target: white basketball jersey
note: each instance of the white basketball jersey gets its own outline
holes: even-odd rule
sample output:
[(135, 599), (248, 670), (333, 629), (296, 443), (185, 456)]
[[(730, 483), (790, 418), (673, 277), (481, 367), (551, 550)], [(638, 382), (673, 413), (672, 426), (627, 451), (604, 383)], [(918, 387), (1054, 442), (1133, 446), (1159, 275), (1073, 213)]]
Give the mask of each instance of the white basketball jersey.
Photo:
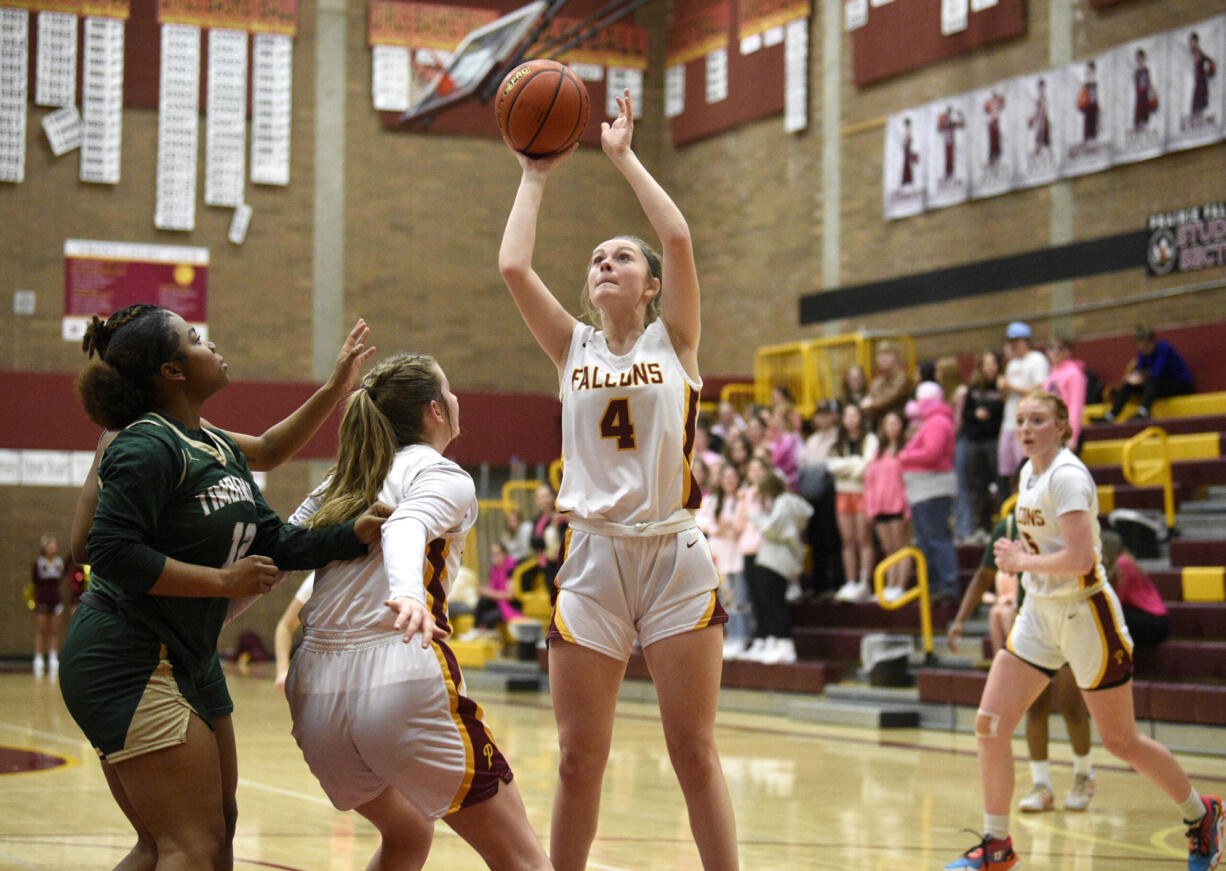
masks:
[(1042, 475), (1035, 476), (1031, 461), (1025, 463), (1020, 473), (1017, 506), (1015, 512), (1019, 539), (1029, 553), (1050, 554), (1063, 549), (1065, 545), (1058, 522), (1060, 515), (1073, 511), (1084, 510), (1091, 514), (1095, 560), (1094, 570), (1084, 576), (1025, 572), (1022, 581), (1027, 594), (1054, 598), (1077, 599), (1085, 598), (1101, 589), (1106, 582), (1106, 573), (1102, 565), (1097, 488), (1090, 473), (1081, 460), (1067, 448), (1062, 448)]
[[(395, 508), (382, 527), (382, 544), (372, 544), (366, 558), (333, 562), (316, 571), (314, 588), (299, 617), (309, 633), (313, 629), (350, 631), (391, 630), (396, 616), (384, 603), (396, 592), (425, 602), (439, 626), (447, 626), (446, 597), (460, 564), (464, 541), (478, 514), (473, 481), (466, 471), (428, 446), (419, 444), (400, 449), (376, 499)], [(288, 522), (301, 525), (318, 509), (322, 485), (300, 506)]]
[(678, 357), (662, 320), (651, 322), (629, 353), (619, 357), (609, 350), (603, 333), (584, 323), (575, 327), (561, 379), (563, 474), (557, 507), (576, 516), (626, 524), (662, 521), (679, 509), (697, 509), (702, 496), (690, 469), (701, 383), (690, 380)]

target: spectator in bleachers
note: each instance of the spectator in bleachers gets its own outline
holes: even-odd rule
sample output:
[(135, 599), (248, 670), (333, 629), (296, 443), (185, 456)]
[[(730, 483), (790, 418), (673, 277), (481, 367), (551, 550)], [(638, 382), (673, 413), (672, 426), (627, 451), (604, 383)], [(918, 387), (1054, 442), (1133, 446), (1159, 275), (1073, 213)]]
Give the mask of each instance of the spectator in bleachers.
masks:
[(752, 447), (747, 437), (740, 430), (730, 434), (726, 441), (724, 452), (724, 460), (735, 467), (743, 478), (747, 471), (747, 466), (752, 456)]
[(916, 405), (920, 418), (919, 427), (899, 453), (917, 545), (927, 560), (931, 591), (936, 599), (956, 600), (959, 591), (956, 559), (951, 528), (954, 497), (957, 493), (956, 477), (953, 471), (955, 436), (951, 408), (942, 398), (939, 386), (925, 383), (917, 391)]
[(761, 541), (755, 562), (755, 576), (751, 581), (750, 592), (754, 599), (756, 618), (760, 621), (759, 634), (766, 636), (760, 651), (755, 658), (752, 652), (747, 656), (768, 663), (790, 663), (796, 660), (791, 617), (787, 600), (788, 588), (798, 583), (803, 566), (802, 534), (812, 509), (805, 500), (790, 492), (781, 476), (772, 471), (764, 473), (758, 484), (762, 510), (750, 515), (750, 522), (757, 527), (761, 535)]
[(753, 639), (754, 631), (752, 608), (744, 573), (744, 557), (741, 551), (740, 539), (746, 520), (738, 509), (742, 482), (738, 469), (733, 464), (724, 464), (720, 470), (718, 481), (704, 497), (697, 515), (698, 526), (707, 536), (712, 557), (721, 577), (720, 599), (729, 616), (724, 643), (724, 658), (736, 658), (745, 651)]
[(760, 406), (754, 406), (749, 410), (744, 433), (750, 444), (752, 452), (756, 452), (760, 446), (767, 445), (767, 434), (770, 422), (768, 410)]
[(721, 461), (721, 455), (712, 445), (710, 429), (710, 419), (704, 414), (699, 414), (696, 424), (694, 437), (693, 456), (696, 460), (701, 460), (709, 469), (716, 463)]
[(1002, 395), (996, 384), (1000, 375), (1000, 361), (996, 351), (986, 350), (979, 355), (974, 375), (968, 385), (962, 405), (960, 436), (964, 444), (964, 463), (959, 488), (961, 500), (968, 502), (973, 529), (969, 536), (978, 543), (987, 542), (995, 509), (992, 490), (997, 471), (998, 447), (1004, 403)]
[(954, 404), (960, 389), (963, 387), (960, 365), (957, 358), (953, 356), (943, 356), (935, 360), (933, 378), (941, 388), (944, 400), (953, 407), (956, 413), (960, 408)]
[(1055, 335), (1047, 352), (1052, 366), (1050, 374), (1042, 388), (1060, 396), (1068, 407), (1070, 428), (1069, 447), (1075, 451), (1079, 450), (1086, 400), (1087, 379), (1084, 362), (1072, 357), (1072, 340), (1065, 336)]
[(790, 490), (795, 491), (803, 443), (798, 432), (797, 413), (792, 402), (784, 401), (774, 406), (771, 413), (771, 423), (767, 433), (767, 443), (770, 449), (772, 466), (784, 479)]
[(868, 419), (870, 426), (875, 426), (878, 419), (888, 410), (902, 410), (910, 396), (912, 385), (911, 379), (904, 366), (901, 353), (893, 343), (882, 343), (877, 346), (876, 361), (877, 371), (869, 386), (868, 394), (859, 404)]
[(691, 471), (694, 481), (697, 485), (701, 493), (705, 496), (711, 486), (710, 473), (711, 467), (707, 465), (704, 461), (696, 457), (691, 464)]
[(1115, 421), (1134, 394), (1139, 396), (1140, 405), (1134, 416), (1138, 419), (1150, 418), (1152, 403), (1158, 398), (1189, 394), (1195, 391), (1194, 379), (1184, 360), (1170, 343), (1156, 338), (1152, 328), (1137, 326), (1135, 337), (1138, 353), (1125, 374), (1123, 383), (1114, 391), (1111, 408), (1101, 419), (1108, 422)]
[(1104, 530), (1101, 534), (1102, 559), (1110, 581), (1114, 587), (1123, 609), (1125, 621), (1135, 646), (1151, 646), (1159, 644), (1170, 635), (1170, 623), (1169, 612), (1152, 580), (1140, 567), (1123, 543), (1122, 537), (1113, 530)]
[(970, 500), (965, 498), (966, 458), (967, 449), (962, 420), (964, 407), (969, 386), (962, 378), (960, 362), (953, 356), (945, 356), (936, 360), (936, 380), (941, 387), (944, 399), (952, 407), (955, 430), (955, 446), (954, 467), (958, 489), (954, 505), (954, 526), (955, 542), (960, 543), (974, 539), (975, 523)]
[(533, 524), (532, 547), (537, 556), (539, 565), (544, 569), (551, 587), (561, 562), (560, 552), (568, 527), (567, 516), (556, 510), (556, 494), (550, 485), (541, 483), (534, 492), (534, 499), (538, 514)]
[(490, 563), (486, 585), (478, 585), (478, 597), (474, 612), (474, 623), (478, 633), (494, 631), (513, 620), (522, 618), (511, 589), (510, 578), (518, 562), (499, 542), (490, 544)]
[(841, 539), (837, 525), (834, 480), (825, 463), (839, 438), (839, 403), (832, 399), (824, 399), (819, 402), (812, 418), (813, 431), (805, 441), (800, 460), (798, 490), (814, 509), (806, 528), (806, 539), (809, 545), (811, 558), (810, 593), (820, 598), (834, 594), (845, 582), (841, 556)]
[(499, 540), (505, 551), (517, 561), (524, 559), (532, 554), (532, 541), (534, 526), (532, 522), (524, 519), (519, 510), (515, 508), (505, 511), (504, 518), (505, 529)]
[(841, 384), (842, 394), (840, 398), (841, 404), (845, 405), (854, 404), (859, 405), (868, 395), (868, 378), (862, 366), (853, 363), (845, 369)]
[(758, 610), (758, 598), (753, 588), (757, 581), (756, 560), (761, 544), (762, 538), (758, 527), (750, 521), (751, 517), (764, 511), (758, 484), (770, 470), (768, 462), (759, 457), (752, 457), (747, 464), (743, 482), (738, 501), (736, 522), (741, 530), (738, 542), (742, 556), (744, 577), (751, 604), (754, 628), (753, 641), (745, 653), (747, 659), (751, 653), (756, 657), (761, 654), (765, 646), (765, 624)]
[(733, 434), (742, 431), (745, 426), (745, 420), (737, 411), (733, 403), (727, 400), (721, 400), (717, 405), (716, 420), (710, 428), (713, 448), (717, 439), (721, 446), (718, 450), (725, 451), (728, 443)]
[(1043, 384), (1049, 375), (1050, 366), (1046, 356), (1032, 347), (1030, 326), (1015, 320), (1006, 327), (1006, 364), (1004, 373), (998, 378), (998, 386), (1004, 399), (1004, 407), (998, 442), (998, 473), (1001, 493), (1011, 492), (1015, 487), (1017, 473), (1025, 459), (1016, 437), (1017, 423), (1016, 419), (1017, 407), (1023, 397)]
[(866, 426), (863, 412), (858, 406), (848, 405), (843, 409), (839, 437), (834, 450), (827, 460), (827, 467), (834, 478), (837, 520), (842, 544), (842, 556), (846, 581), (836, 594), (836, 600), (850, 602), (865, 601), (871, 597), (870, 579), (875, 562), (875, 550), (864, 498), (864, 475), (869, 461), (877, 452), (878, 437)]
[[(883, 556), (888, 556), (907, 546), (911, 539), (908, 504), (899, 453), (905, 443), (905, 429), (902, 417), (897, 411), (890, 411), (883, 416), (878, 427), (878, 446), (866, 468), (864, 480), (864, 497), (865, 511), (880, 543)], [(909, 561), (903, 560), (888, 569), (884, 594), (887, 601), (895, 601), (904, 593), (909, 576)]]

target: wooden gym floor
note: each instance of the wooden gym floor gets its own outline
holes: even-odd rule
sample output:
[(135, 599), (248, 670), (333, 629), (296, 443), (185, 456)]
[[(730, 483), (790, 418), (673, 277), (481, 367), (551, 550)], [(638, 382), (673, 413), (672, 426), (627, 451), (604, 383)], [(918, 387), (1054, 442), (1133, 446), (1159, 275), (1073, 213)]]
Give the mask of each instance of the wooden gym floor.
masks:
[[(779, 717), (730, 711), (720, 714), (718, 738), (737, 816), (742, 867), (748, 871), (794, 871), (798, 869), (941, 869), (973, 840), (965, 830), (982, 826), (973, 740), (967, 735), (919, 730), (872, 730), (832, 727)], [(110, 869), (134, 840), (124, 818), (111, 799), (94, 756), (65, 710), (54, 682), (11, 670), (0, 676), (0, 761), (9, 763), (0, 776), (0, 871)], [(235, 871), (264, 868), (312, 871), (361, 871), (375, 848), (374, 830), (356, 814), (336, 812), (323, 796), (289, 734), (288, 710), (261, 666), (247, 676), (230, 674), (240, 758), (239, 819)], [(1014, 839), (1027, 869), (1089, 871), (1186, 868), (1186, 842), (1172, 806), (1157, 790), (1095, 748), (1099, 788), (1088, 812), (1014, 816)], [(588, 866), (595, 871), (687, 871), (699, 868), (679, 791), (669, 765), (654, 704), (622, 702), (606, 778), (601, 824)], [(535, 829), (547, 841), (556, 759), (556, 737), (547, 695), (472, 689), (511, 764)], [(471, 849), (443, 825), (438, 825), (428, 868), (467, 871), (485, 868)], [(1181, 756), (1202, 793), (1226, 792), (1226, 757)], [(1059, 742), (1052, 747), (1058, 805), (1071, 780), (1068, 746)], [(57, 757), (67, 762), (40, 770), (9, 771)], [(1030, 785), (1018, 740), (1018, 789)]]

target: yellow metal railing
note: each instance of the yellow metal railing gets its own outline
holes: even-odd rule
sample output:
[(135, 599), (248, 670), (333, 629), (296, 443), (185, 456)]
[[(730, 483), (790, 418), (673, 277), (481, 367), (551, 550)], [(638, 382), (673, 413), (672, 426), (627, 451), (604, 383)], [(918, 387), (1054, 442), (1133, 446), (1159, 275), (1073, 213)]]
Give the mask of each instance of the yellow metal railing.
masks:
[[(1160, 427), (1149, 426), (1126, 441), (1122, 451), (1122, 472), (1128, 482), (1136, 486), (1160, 484), (1163, 489), (1164, 513), (1168, 528), (1175, 527), (1175, 512), (1171, 464), (1167, 432)], [(1137, 455), (1143, 446), (1156, 444), (1158, 456), (1142, 458)]]
[[(910, 371), (915, 365), (914, 341), (907, 335), (870, 335), (862, 333), (851, 333), (760, 347), (755, 353), (752, 401), (764, 405), (769, 404), (771, 389), (785, 386), (791, 394), (800, 413), (807, 418), (821, 399), (840, 397), (843, 373), (853, 364), (858, 365), (867, 373), (872, 373), (876, 352), (882, 343), (889, 342), (898, 347), (905, 367)], [(740, 390), (744, 385), (726, 385), (725, 390), (734, 386)]]
[(751, 383), (727, 383), (720, 389), (720, 402), (729, 402), (740, 412), (755, 401), (755, 385)]
[[(933, 654), (933, 632), (926, 560), (923, 553), (917, 547), (907, 546), (895, 552), (878, 563), (874, 573), (874, 590), (878, 604), (885, 610), (896, 610), (918, 599), (919, 603), (924, 650), (926, 654)], [(887, 601), (884, 596), (885, 579), (888, 569), (906, 559), (913, 559), (916, 567), (916, 585), (908, 589), (897, 600)]]

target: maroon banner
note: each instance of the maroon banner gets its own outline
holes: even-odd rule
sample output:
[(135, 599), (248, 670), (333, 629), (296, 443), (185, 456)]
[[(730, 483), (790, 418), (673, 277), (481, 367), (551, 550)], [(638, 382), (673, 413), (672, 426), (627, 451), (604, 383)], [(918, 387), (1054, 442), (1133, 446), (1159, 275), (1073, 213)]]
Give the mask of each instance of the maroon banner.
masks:
[(115, 311), (136, 303), (150, 303), (163, 306), (176, 312), (189, 322), (204, 324), (207, 320), (207, 293), (208, 249), (198, 247), (110, 242), (71, 239), (65, 241), (65, 296), (64, 301), (65, 335), (70, 338), (68, 321), (84, 320), (92, 315), (108, 316)]

